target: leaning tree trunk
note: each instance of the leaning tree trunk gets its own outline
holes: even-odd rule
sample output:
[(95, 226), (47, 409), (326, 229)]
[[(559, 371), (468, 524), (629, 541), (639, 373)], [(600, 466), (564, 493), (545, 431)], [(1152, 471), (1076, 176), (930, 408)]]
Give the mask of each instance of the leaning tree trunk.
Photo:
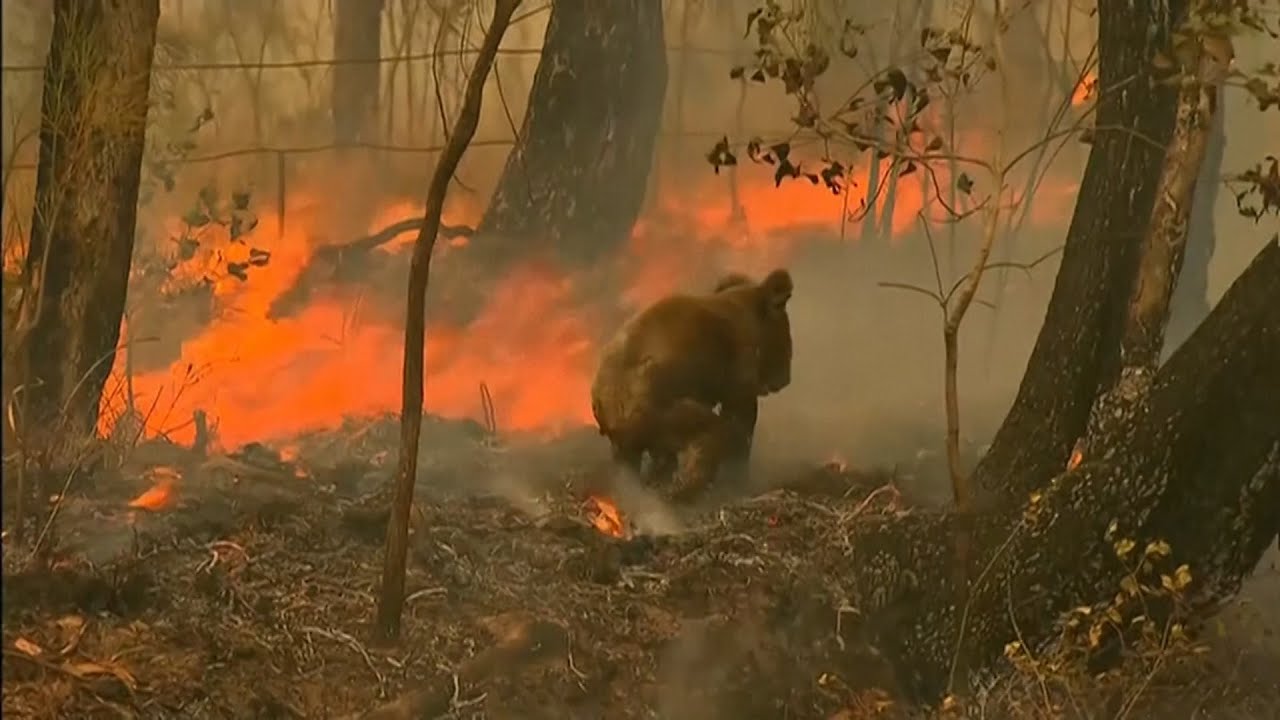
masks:
[[(1101, 100), (1098, 130), (1047, 318), (1013, 409), (973, 479), (988, 491), (987, 503), (976, 513), (922, 514), (863, 523), (849, 542), (858, 558), (843, 582), (862, 621), (866, 637), (893, 665), (905, 690), (927, 699), (964, 688), (974, 671), (992, 668), (1006, 643), (1018, 638), (1034, 649), (1049, 638), (1060, 615), (1075, 607), (1101, 605), (1114, 595), (1126, 570), (1111, 547), (1117, 538), (1171, 543), (1177, 561), (1194, 569), (1193, 601), (1208, 608), (1235, 590), (1280, 531), (1280, 408), (1268, 390), (1280, 382), (1280, 245), (1271, 241), (1200, 328), (1151, 379), (1140, 402), (1127, 406), (1121, 421), (1090, 426), (1090, 409), (1117, 386), (1122, 350), (1146, 349), (1162, 336), (1146, 322), (1165, 317), (1154, 312), (1129, 316), (1132, 309), (1157, 308), (1158, 304), (1132, 302), (1141, 254), (1151, 231), (1167, 236), (1176, 223), (1167, 212), (1153, 217), (1153, 191), (1174, 176), (1186, 158), (1165, 155), (1177, 121), (1180, 153), (1189, 147), (1187, 104), (1178, 104), (1172, 91), (1154, 90), (1146, 69), (1150, 58), (1187, 9), (1149, 0), (1138, 3), (1110, 1), (1099, 4), (1101, 87), (1125, 89)], [(1063, 473), (1071, 446), (1090, 430), (1084, 462)], [(959, 573), (953, 567), (957, 541), (971, 548)], [(1146, 48), (1131, 43), (1142, 30), (1158, 30)], [(1141, 135), (1111, 129), (1136, 128)], [(1153, 254), (1143, 258), (1150, 273)]]
[(385, 0), (336, 0), (333, 34), (334, 56), (337, 63), (333, 66), (331, 104), (335, 138), (338, 144), (349, 144), (370, 140), (367, 136), (373, 129), (380, 85), (380, 67), (382, 11)]
[(1221, 185), (1222, 165), (1226, 142), (1225, 125), (1225, 103), (1220, 91), (1218, 110), (1214, 118), (1212, 132), (1203, 165), (1197, 182), (1186, 244), (1186, 253), (1172, 301), (1171, 315), (1163, 355), (1167, 358), (1190, 334), (1209, 312), (1208, 285), (1209, 265), (1216, 247), (1215, 208)]
[(55, 0), (53, 29), (44, 78), (35, 210), (25, 272), (32, 289), (20, 321), (26, 371), (27, 426), (67, 438), (83, 437), (94, 431), (100, 398), (113, 364), (125, 300), (135, 233), (137, 201), (147, 117), (148, 95), (160, 0)]
[(612, 254), (626, 241), (642, 206), (660, 124), (667, 79), (662, 3), (651, 0), (556, 0), (551, 7), (541, 58), (534, 78), (522, 127), (477, 233), (480, 250), (495, 261), (508, 261), (535, 252), (552, 251), (563, 261), (584, 264)]
[[(894, 668), (902, 689), (917, 698), (935, 700), (947, 692), (965, 691), (965, 674), (994, 668), (1006, 643), (1018, 639), (1033, 651), (1052, 635), (1057, 618), (1074, 607), (1104, 605), (1117, 591), (1126, 571), (1113, 550), (1114, 539), (1130, 539), (1141, 549), (1148, 541), (1163, 540), (1172, 545), (1172, 565), (1189, 564), (1195, 581), (1190, 594), (1193, 604), (1209, 609), (1236, 590), (1280, 532), (1280, 405), (1274, 402), (1273, 389), (1280, 385), (1280, 284), (1280, 244), (1270, 242), (1205, 321), (1157, 374), (1144, 411), (1130, 426), (1106, 439), (1079, 467), (1051, 478), (1033, 500), (968, 518), (952, 513), (920, 513), (859, 523), (848, 543), (853, 550), (852, 569), (831, 580), (849, 593), (863, 640), (875, 646)], [(953, 573), (952, 539), (962, 530), (972, 535), (972, 547), (965, 574)], [(955, 585), (962, 574), (970, 579), (963, 588)]]
[(983, 504), (1020, 503), (1066, 464), (1073, 447), (1085, 430), (1093, 403), (1101, 389), (1113, 386), (1120, 369), (1119, 345), (1137, 265), (1139, 249), (1173, 128), (1176, 90), (1152, 82), (1151, 59), (1167, 43), (1174, 21), (1186, 12), (1186, 0), (1172, 0), (1166, 13), (1152, 7), (1154, 0), (1133, 3), (1103, 2), (1099, 4), (1099, 87), (1103, 89), (1096, 115), (1097, 131), (1083, 178), (1051, 300), (1014, 404), (973, 476)]

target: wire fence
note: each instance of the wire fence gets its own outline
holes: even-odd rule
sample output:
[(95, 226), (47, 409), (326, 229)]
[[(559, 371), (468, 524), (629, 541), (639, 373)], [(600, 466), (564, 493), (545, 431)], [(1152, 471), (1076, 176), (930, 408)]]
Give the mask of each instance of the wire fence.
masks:
[[(416, 62), (476, 55), (478, 48), (456, 49), (359, 59), (319, 59), (287, 61), (184, 63), (155, 65), (151, 71), (158, 73), (193, 71), (277, 70), (290, 70), (355, 65), (378, 65), (402, 62)], [(726, 57), (732, 57), (739, 54), (730, 49), (699, 46), (667, 46), (668, 53)], [(43, 72), (44, 64), (10, 64), (0, 67), (4, 73), (25, 74)], [(498, 50), (498, 56), (539, 56), (542, 48), (503, 48)]]
[[(236, 158), (273, 155), (279, 158), (310, 155), (342, 150), (355, 149), (395, 154), (437, 154), (444, 150), (445, 144), (418, 146), (410, 146), (368, 142), (332, 143), (296, 146), (267, 146), (247, 147), (202, 155), (166, 160), (166, 164), (184, 166), (207, 164)], [(660, 132), (659, 139), (697, 139), (706, 140), (720, 138), (725, 133), (717, 131)], [(468, 148), (511, 148), (516, 142), (512, 138), (474, 140), (468, 144)], [(37, 169), (37, 163), (15, 163), (9, 170), (30, 172)], [(758, 132), (753, 135), (767, 135), (767, 132)]]
[[(347, 150), (360, 150), (374, 153), (398, 155), (435, 155), (444, 149), (444, 143), (418, 146), (381, 142), (359, 141), (290, 146), (261, 145), (224, 150), (206, 154), (166, 159), (166, 164), (174, 166), (197, 166), (241, 158), (274, 157), (278, 211), (282, 224), (284, 220), (290, 158)], [(169, 63), (156, 64), (152, 69), (154, 74), (195, 73), (211, 73), (231, 71), (272, 72), (332, 68), (342, 66), (395, 65), (401, 63), (416, 63), (473, 56), (479, 52), (477, 47), (458, 48), (397, 54), (372, 58), (320, 58), (283, 61), (256, 61)], [(683, 44), (665, 47), (668, 53), (682, 58), (692, 56), (730, 58), (739, 53), (727, 48)], [(720, 132), (682, 130), (659, 133), (660, 139), (695, 139), (710, 140), (722, 136)], [(0, 65), (4, 76), (28, 76), (44, 72), (44, 63)], [(528, 58), (541, 56), (542, 47), (500, 48), (497, 55), (508, 58)], [(516, 143), (513, 137), (472, 140), (469, 148), (510, 148)], [(7, 169), (7, 173), (37, 171), (36, 162), (13, 162)]]
[[(274, 179), (275, 210), (279, 234), (283, 234), (287, 220), (290, 170), (289, 159), (295, 156), (316, 154), (347, 149), (362, 149), (368, 151), (398, 154), (434, 154), (443, 151), (444, 144), (415, 147), (363, 142), (287, 147), (250, 147), (193, 157), (177, 158), (168, 162), (174, 165), (187, 166), (211, 163), (234, 158), (256, 156), (275, 156)], [(659, 139), (695, 139), (710, 140), (722, 137), (722, 132), (701, 131), (659, 132)], [(513, 138), (473, 140), (467, 147), (511, 148), (516, 143)], [(7, 171), (36, 171), (37, 165), (33, 163), (11, 165)]]
[[(360, 59), (319, 59), (287, 61), (188, 63), (157, 65), (151, 70), (156, 73), (179, 72), (206, 72), (248, 70), (276, 71), (353, 65), (388, 64), (403, 62), (417, 62), (475, 54), (479, 51), (474, 48), (459, 49)], [(437, 154), (443, 150), (444, 145), (411, 146), (372, 142), (330, 143), (289, 147), (262, 146), (238, 148), (204, 155), (166, 160), (167, 164), (182, 166), (207, 164), (237, 158), (272, 155), (282, 158), (350, 149), (396, 154)], [(735, 53), (730, 49), (699, 46), (667, 46), (668, 53), (728, 57)], [(44, 72), (44, 64), (11, 64), (0, 67), (4, 74), (28, 74)], [(717, 137), (722, 133), (681, 131), (661, 134), (661, 138), (686, 138), (703, 139)], [(521, 57), (539, 56), (542, 48), (504, 48), (498, 50), (499, 55)], [(469, 143), (470, 147), (512, 147), (514, 139), (479, 139)], [(14, 163), (9, 170), (29, 172), (36, 170), (36, 163)]]

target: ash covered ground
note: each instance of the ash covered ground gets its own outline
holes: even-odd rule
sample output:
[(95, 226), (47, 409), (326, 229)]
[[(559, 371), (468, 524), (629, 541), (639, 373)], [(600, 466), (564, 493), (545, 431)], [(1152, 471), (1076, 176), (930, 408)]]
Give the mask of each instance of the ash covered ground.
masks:
[[(724, 497), (678, 512), (615, 480), (593, 431), (546, 442), (498, 443), (475, 424), (436, 420), (427, 429), (414, 519), (403, 642), (392, 650), (369, 646), (386, 521), (385, 496), (399, 426), (393, 417), (302, 438), (284, 459), (272, 449), (254, 445), (232, 455), (203, 457), (157, 442), (140, 447), (119, 478), (100, 478), (94, 489), (64, 499), (50, 568), (5, 573), (5, 711), (29, 717), (331, 717), (368, 712), (402, 695), (422, 705), (406, 716), (565, 717), (673, 717), (701, 707), (697, 716), (775, 717), (784, 707), (822, 714), (841, 707), (812, 683), (825, 669), (809, 663), (817, 646), (836, 643), (833, 613), (819, 601), (796, 598), (794, 649), (764, 648), (782, 637), (768, 615), (801, 573), (818, 573), (840, 560), (839, 528), (859, 513), (889, 511), (897, 500), (886, 476), (854, 474), (833, 465), (795, 476), (793, 487), (723, 505)], [(594, 496), (616, 499), (626, 528), (617, 538), (599, 524)], [(829, 559), (815, 558), (815, 540), (828, 535)], [(794, 656), (794, 665), (754, 667), (760, 657), (776, 661)]]
[[(260, 445), (210, 457), (154, 441), (139, 446), (124, 467), (62, 500), (47, 568), (34, 570), (7, 552), (4, 585), (4, 711), (16, 717), (167, 718), (483, 717), (488, 718), (842, 718), (906, 716), (884, 691), (894, 680), (878, 658), (853, 652), (841, 625), (840, 576), (856, 550), (843, 541), (851, 524), (871, 513), (913, 512), (895, 486), (921, 467), (875, 472), (757, 462), (753, 488), (726, 488), (694, 507), (673, 510), (615, 474), (593, 429), (551, 439), (496, 438), (476, 423), (428, 419), (413, 522), (402, 642), (390, 649), (370, 643), (386, 520), (386, 489), (393, 465), (399, 423), (389, 416), (299, 438), (282, 452)], [(1239, 678), (1261, 678), (1274, 660), (1275, 615), (1262, 609), (1280, 584), (1273, 560), (1263, 566), (1244, 600), (1224, 617), (1216, 657)], [(596, 497), (615, 501), (623, 516), (621, 532), (602, 522)]]

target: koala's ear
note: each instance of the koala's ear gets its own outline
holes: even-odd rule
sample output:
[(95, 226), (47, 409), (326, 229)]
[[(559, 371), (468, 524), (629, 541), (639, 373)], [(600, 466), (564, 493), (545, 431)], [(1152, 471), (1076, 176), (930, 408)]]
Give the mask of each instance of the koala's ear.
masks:
[(712, 293), (718, 293), (734, 287), (749, 285), (752, 281), (747, 276), (740, 273), (728, 273), (719, 279), (714, 288)]
[(793, 293), (794, 287), (792, 279), (788, 271), (784, 268), (778, 268), (768, 274), (761, 284), (762, 295), (768, 309), (776, 311), (784, 311)]

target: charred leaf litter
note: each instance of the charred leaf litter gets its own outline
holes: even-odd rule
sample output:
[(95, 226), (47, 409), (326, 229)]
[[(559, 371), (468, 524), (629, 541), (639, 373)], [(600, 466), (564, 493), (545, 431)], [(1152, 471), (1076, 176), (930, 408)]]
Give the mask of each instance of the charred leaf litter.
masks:
[[(877, 678), (838, 652), (839, 568), (852, 551), (839, 537), (850, 521), (867, 513), (904, 512), (888, 473), (856, 473), (838, 465), (755, 474), (758, 490), (722, 489), (694, 507), (675, 510), (634, 486), (617, 482), (593, 428), (550, 439), (498, 441), (476, 423), (427, 418), (412, 527), (401, 643), (386, 649), (371, 642), (387, 515), (387, 490), (398, 444), (398, 420), (388, 415), (300, 438), (286, 447), (247, 446), (232, 454), (207, 456), (153, 441), (139, 446), (119, 469), (82, 482), (61, 501), (45, 568), (6, 551), (4, 586), (4, 711), (18, 717), (111, 718), (721, 718), (829, 717), (849, 704), (817, 682), (822, 676), (860, 674), (871, 689)], [(620, 533), (599, 523), (602, 508), (613, 502), (622, 514)]]

